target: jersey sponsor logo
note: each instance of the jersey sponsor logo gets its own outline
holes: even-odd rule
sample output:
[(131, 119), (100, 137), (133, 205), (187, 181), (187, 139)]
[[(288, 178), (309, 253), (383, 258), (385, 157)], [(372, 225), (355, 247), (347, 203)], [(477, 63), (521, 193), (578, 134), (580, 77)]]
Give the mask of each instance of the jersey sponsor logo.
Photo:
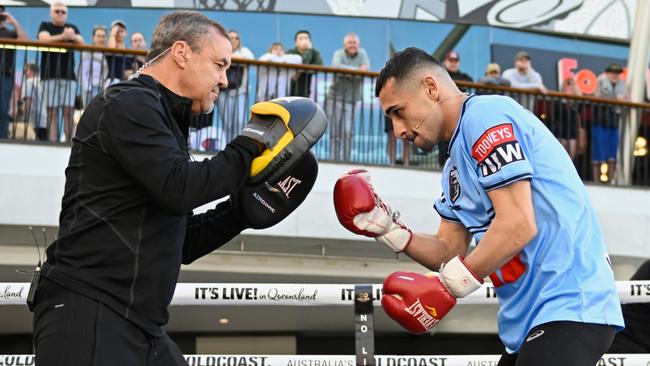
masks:
[(278, 183), (278, 185), (280, 188), (284, 193), (287, 199), (290, 198), (290, 194), (293, 189), (303, 181), (291, 176), (287, 176), (286, 178)]
[(512, 124), (506, 123), (489, 128), (482, 134), (472, 147), (472, 157), (477, 160), (483, 176), (486, 177), (499, 171), (503, 166), (516, 161), (524, 160), (525, 156), (515, 136)]
[(459, 183), (458, 175), (458, 171), (456, 167), (457, 166), (453, 166), (450, 172), (449, 177), (449, 185), (450, 199), (453, 205), (455, 203), (460, 196), (461, 192), (460, 181)]
[(530, 335), (526, 340), (526, 342), (529, 342), (543, 335), (544, 334), (544, 330), (538, 330)]

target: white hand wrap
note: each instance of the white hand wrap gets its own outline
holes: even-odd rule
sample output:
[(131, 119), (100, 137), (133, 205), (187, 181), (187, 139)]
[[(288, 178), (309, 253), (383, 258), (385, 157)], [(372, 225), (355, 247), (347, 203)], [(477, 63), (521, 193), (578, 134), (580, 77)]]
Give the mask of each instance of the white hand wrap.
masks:
[(464, 297), (480, 288), (484, 281), (478, 277), (472, 270), (468, 268), (461, 256), (456, 256), (447, 263), (442, 265), (439, 274), (442, 281), (448, 289), (456, 298), (460, 298)]

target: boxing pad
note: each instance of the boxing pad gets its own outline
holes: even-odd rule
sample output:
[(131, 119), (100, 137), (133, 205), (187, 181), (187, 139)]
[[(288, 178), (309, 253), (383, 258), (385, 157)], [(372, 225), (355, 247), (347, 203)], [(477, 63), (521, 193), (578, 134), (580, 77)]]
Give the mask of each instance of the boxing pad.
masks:
[(317, 160), (311, 152), (307, 151), (288, 169), (283, 169), (283, 174), (270, 180), (253, 185), (246, 184), (237, 192), (231, 196), (232, 204), (241, 220), (248, 226), (255, 229), (261, 229), (271, 227), (284, 219), (302, 203), (314, 185), (318, 172)]
[(254, 104), (251, 108), (251, 120), (259, 119), (270, 125), (276, 124), (280, 121), (288, 127), (288, 131), (270, 148), (265, 149), (262, 154), (254, 159), (251, 166), (251, 172), (246, 184), (253, 187), (265, 182), (276, 182), (287, 174), (303, 156), (322, 136), (327, 126), (327, 118), (321, 107), (310, 99), (299, 97), (285, 97)]

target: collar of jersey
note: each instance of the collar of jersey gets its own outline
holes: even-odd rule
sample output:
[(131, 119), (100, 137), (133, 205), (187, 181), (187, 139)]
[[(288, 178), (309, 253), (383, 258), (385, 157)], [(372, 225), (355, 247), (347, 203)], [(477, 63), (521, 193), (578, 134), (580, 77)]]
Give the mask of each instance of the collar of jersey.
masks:
[(461, 125), (462, 119), (466, 109), (467, 104), (469, 100), (476, 96), (474, 95), (476, 94), (472, 94), (467, 97), (463, 103), (461, 111), (456, 128), (455, 129), (451, 139), (448, 147), (447, 154), (449, 155), (454, 142), (459, 132)]

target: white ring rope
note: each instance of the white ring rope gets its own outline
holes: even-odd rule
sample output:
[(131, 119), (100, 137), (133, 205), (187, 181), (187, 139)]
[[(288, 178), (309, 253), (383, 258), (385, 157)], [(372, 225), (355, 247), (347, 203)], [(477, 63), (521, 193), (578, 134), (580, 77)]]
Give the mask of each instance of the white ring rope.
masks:
[[(314, 306), (353, 305), (354, 285), (346, 284), (261, 284), (183, 283), (178, 283), (171, 305), (246, 305), (261, 306), (270, 305), (293, 306)], [(617, 281), (616, 283), (621, 303), (641, 303), (650, 302), (650, 281)], [(25, 305), (30, 283), (16, 283), (0, 282), (0, 305)], [(458, 301), (459, 304), (498, 304), (492, 284), (485, 284), (481, 289)], [(382, 285), (375, 284), (373, 288), (374, 305), (379, 307)]]
[[(185, 355), (186, 360), (190, 366), (355, 366), (355, 356), (349, 355)], [(375, 356), (376, 366), (457, 366), (480, 365), (496, 365), (501, 355), (448, 355), (426, 356), (404, 356)], [(605, 354), (596, 365), (635, 366), (647, 366), (650, 362), (650, 354)], [(33, 355), (0, 355), (0, 365), (25, 366), (34, 366), (35, 362)]]

